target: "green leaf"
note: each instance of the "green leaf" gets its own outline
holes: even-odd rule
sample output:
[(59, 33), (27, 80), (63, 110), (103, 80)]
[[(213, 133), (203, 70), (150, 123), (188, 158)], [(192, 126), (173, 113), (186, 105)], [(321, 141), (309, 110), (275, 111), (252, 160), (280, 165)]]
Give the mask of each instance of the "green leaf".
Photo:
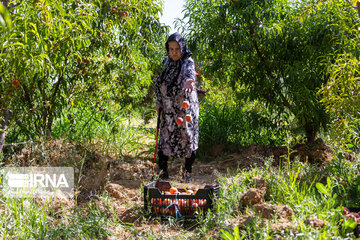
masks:
[(239, 235), (240, 235), (239, 231), (239, 227), (236, 225), (234, 228), (234, 240), (239, 240)]
[(20, 46), (24, 47), (24, 44), (19, 42), (16, 42), (8, 45), (4, 45), (4, 48), (10, 48), (14, 46)]
[(316, 187), (319, 191), (321, 193), (327, 196), (329, 195), (329, 194), (325, 186), (321, 183), (316, 183)]
[(221, 232), (220, 236), (225, 240), (235, 240), (234, 238), (229, 232), (222, 229), (221, 228)]
[(5, 28), (6, 26), (10, 28), (12, 27), (12, 23), (10, 15), (8, 11), (5, 6), (1, 3), (0, 4), (0, 22)]

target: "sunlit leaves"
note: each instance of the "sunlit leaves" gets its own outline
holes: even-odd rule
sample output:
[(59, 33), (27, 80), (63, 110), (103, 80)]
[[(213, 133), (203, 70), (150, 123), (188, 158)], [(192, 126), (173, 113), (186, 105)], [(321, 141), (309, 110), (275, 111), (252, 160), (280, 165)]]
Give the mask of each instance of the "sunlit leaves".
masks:
[(322, 101), (325, 105), (327, 110), (333, 117), (332, 132), (332, 139), (337, 142), (339, 147), (347, 147), (340, 144), (354, 143), (358, 146), (360, 138), (359, 134), (360, 118), (360, 83), (359, 60), (352, 53), (345, 53), (343, 54), (339, 54), (337, 59), (330, 70), (330, 81), (320, 90), (323, 97)]
[(298, 127), (302, 128), (308, 140), (313, 141), (322, 127), (326, 128), (329, 119), (324, 108), (319, 101), (321, 97), (316, 93), (329, 79), (328, 67), (334, 60), (334, 51), (347, 47), (343, 40), (347, 35), (341, 30), (354, 24), (354, 12), (351, 5), (343, 1), (288, 1), (284, 0), (270, 1), (223, 1), (189, 0), (187, 4), (185, 13), (189, 18), (187, 37), (190, 41), (189, 45), (194, 49), (197, 62), (202, 65), (202, 73), (217, 80), (222, 84), (229, 86), (238, 91), (246, 91), (250, 100), (257, 100), (264, 101), (273, 112), (282, 113), (289, 112), (295, 117)]
[(9, 13), (8, 11), (2, 3), (0, 3), (0, 23), (3, 27), (7, 27), (11, 28), (12, 24), (11, 18)]
[[(105, 101), (112, 101), (125, 107), (130, 103), (138, 104), (146, 92), (146, 88), (151, 82), (152, 72), (150, 71), (161, 59), (158, 42), (163, 38), (165, 30), (160, 24), (158, 19), (161, 6), (158, 0), (126, 1), (50, 1), (23, 1), (12, 8), (13, 31), (0, 35), (0, 61), (2, 70), (0, 74), (0, 91), (7, 94), (0, 94), (0, 101), (10, 107), (13, 113), (12, 117), (17, 119), (17, 123), (11, 121), (12, 127), (17, 125), (28, 126), (32, 136), (47, 135), (51, 134), (51, 127), (55, 118), (61, 115), (61, 112), (81, 102), (85, 103), (101, 98)], [(19, 81), (17, 88), (11, 85), (11, 81)], [(24, 132), (23, 126), (18, 131)]]

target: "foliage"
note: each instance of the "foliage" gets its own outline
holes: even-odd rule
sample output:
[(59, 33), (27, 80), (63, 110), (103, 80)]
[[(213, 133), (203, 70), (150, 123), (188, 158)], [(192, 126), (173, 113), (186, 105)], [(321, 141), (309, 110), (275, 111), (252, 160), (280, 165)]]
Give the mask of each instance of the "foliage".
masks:
[[(25, 239), (36, 239), (41, 238), (52, 239), (63, 238), (67, 239), (72, 238), (89, 238), (93, 239), (97, 238), (101, 238), (107, 235), (109, 231), (106, 229), (107, 225), (106, 215), (102, 214), (97, 208), (93, 208), (89, 205), (83, 212), (79, 211), (74, 214), (70, 214), (70, 217), (63, 211), (57, 213), (49, 207), (52, 206), (54, 200), (44, 200), (44, 205), (37, 204), (33, 201), (28, 199), (5, 199), (1, 203), (5, 205), (9, 215), (2, 211), (0, 214), (0, 221), (7, 224), (2, 224), (0, 233), (0, 237), (4, 238), (13, 237)], [(55, 225), (54, 218), (55, 214), (62, 217)]]
[(65, 138), (78, 145), (92, 145), (102, 152), (121, 159), (128, 154), (139, 156), (153, 150), (154, 144), (150, 145), (149, 141), (143, 141), (154, 136), (152, 129), (146, 129), (141, 120), (139, 114), (133, 113), (129, 116), (128, 110), (121, 109), (117, 109), (113, 106), (106, 107), (97, 105), (90, 107), (77, 105), (79, 106), (71, 108), (68, 112), (64, 112), (61, 117), (54, 122), (53, 135), (56, 138)]
[[(358, 206), (346, 197), (346, 191), (340, 190), (342, 185), (339, 183), (345, 176), (333, 174), (331, 168), (319, 172), (319, 167), (307, 163), (293, 162), (285, 163), (282, 167), (274, 168), (270, 159), (263, 168), (255, 168), (248, 170), (240, 170), (218, 179), (220, 186), (220, 197), (217, 201), (216, 217), (207, 219), (202, 227), (215, 229), (217, 225), (221, 230), (221, 236), (225, 239), (235, 239), (240, 236), (246, 239), (272, 239), (275, 233), (281, 235), (283, 239), (293, 239), (297, 237), (303, 239), (327, 239), (335, 237), (343, 238), (350, 235), (353, 230), (350, 225), (350, 221), (346, 221), (342, 215), (342, 206)], [(251, 214), (251, 207), (247, 210), (238, 210), (240, 196), (248, 189), (257, 187), (255, 178), (260, 178), (265, 180), (267, 184), (267, 193), (265, 197), (266, 202), (270, 204), (279, 204), (286, 205), (292, 208), (295, 215), (291, 221), (291, 230), (271, 230), (267, 225), (282, 220), (275, 220), (263, 221), (259, 218), (254, 217), (252, 221), (241, 227), (239, 233), (235, 225), (229, 224), (232, 218), (236, 224), (236, 219), (247, 214)], [(304, 224), (305, 220), (309, 217), (315, 217), (326, 221), (326, 226), (320, 229), (316, 229)], [(360, 175), (356, 167), (357, 163), (348, 163), (354, 168), (348, 174)], [(360, 195), (352, 196), (352, 201), (356, 201)], [(346, 164), (342, 160), (340, 164)], [(345, 226), (340, 229), (340, 225)]]
[[(38, 200), (5, 198), (0, 194), (0, 223), (0, 237), (43, 238), (51, 239), (62, 238), (102, 238), (109, 235), (119, 238), (126, 236), (130, 239), (192, 239), (217, 239), (221, 237), (225, 239), (273, 239), (275, 235), (281, 235), (283, 239), (316, 239), (351, 238), (353, 234), (354, 222), (345, 219), (342, 214), (342, 206), (358, 206), (360, 197), (359, 184), (359, 158), (352, 162), (344, 161), (339, 154), (330, 165), (322, 166), (300, 162), (296, 160), (290, 162), (290, 158), (280, 166), (276, 166), (271, 159), (264, 160), (264, 166), (260, 167), (244, 169), (229, 169), (227, 174), (221, 176), (216, 180), (220, 187), (214, 210), (207, 213), (206, 217), (200, 216), (194, 220), (188, 222), (183, 220), (150, 218), (145, 218), (142, 207), (143, 202), (139, 201), (134, 205), (129, 204), (128, 199), (140, 199), (141, 191), (138, 196), (125, 197), (121, 200), (112, 197), (105, 190), (101, 195), (97, 195), (84, 206), (75, 198), (74, 207), (56, 205), (52, 202), (39, 204)], [(251, 188), (258, 187), (257, 182), (259, 178), (265, 180), (267, 188), (265, 198), (266, 204), (286, 205), (292, 208), (295, 214), (289, 222), (291, 229), (281, 230), (275, 230), (271, 228), (271, 224), (281, 223), (281, 219), (276, 218), (265, 221), (249, 207), (244, 210), (240, 208), (239, 201), (244, 192)], [(132, 213), (136, 212), (136, 228), (130, 223), (122, 222), (120, 216), (123, 211)], [(325, 227), (319, 229), (304, 223), (308, 217), (314, 217), (325, 221)], [(250, 220), (242, 226), (236, 227), (238, 220), (246, 215), (252, 215)], [(59, 160), (73, 166), (74, 157)], [(153, 226), (160, 227), (161, 231), (151, 230)], [(91, 164), (92, 161), (84, 160), (83, 164)], [(46, 151), (55, 151), (50, 146)], [(142, 135), (141, 131), (133, 134)], [(215, 164), (222, 164), (221, 159)], [(123, 196), (128, 196), (125, 190)]]
[(239, 232), (239, 228), (240, 227), (236, 226), (234, 228), (233, 234), (229, 233), (229, 232), (222, 229), (221, 230), (221, 237), (226, 240), (237, 240), (244, 239), (245, 236), (244, 235), (240, 238)]
[[(341, 26), (342, 34), (337, 37), (339, 37), (338, 41), (344, 43), (344, 47), (335, 52), (334, 53), (335, 61), (329, 68), (330, 75), (329, 80), (326, 85), (322, 88), (320, 92), (323, 96), (322, 102), (324, 103), (333, 120), (331, 127), (332, 127), (331, 135), (334, 145), (340, 148), (346, 148), (359, 145), (360, 121), (359, 109), (360, 107), (360, 83), (359, 60), (360, 54), (358, 48), (359, 21), (355, 21), (354, 24), (349, 26), (340, 22), (336, 24)], [(360, 4), (357, 0), (354, 5), (357, 10), (360, 11)], [(359, 20), (360, 16), (359, 14), (357, 19)]]
[(7, 27), (11, 28), (12, 25), (10, 15), (6, 8), (5, 7), (1, 2), (0, 5), (0, 22), (2, 26), (3, 27)]
[(115, 1), (44, 1), (24, 1), (10, 8), (12, 23), (12, 28), (1, 28), (0, 41), (5, 44), (0, 45), (0, 60), (1, 64), (0, 85), (0, 104), (1, 111), (8, 106), (11, 112), (10, 126), (9, 131), (16, 131), (9, 140), (36, 139), (41, 136), (51, 136), (54, 121), (66, 112), (70, 112), (74, 106), (106, 105), (110, 102), (124, 108), (139, 104), (146, 93), (146, 89), (151, 83), (152, 71), (162, 59), (158, 53), (159, 41), (164, 35), (166, 29), (159, 24), (158, 15), (161, 10), (161, 2), (148, 0), (137, 1), (125, 0), (121, 2)]
[(256, 108), (248, 109), (240, 104), (214, 103), (210, 97), (205, 103), (202, 103), (199, 121), (199, 129), (200, 133), (199, 140), (199, 151), (205, 154), (216, 145), (225, 145), (227, 149), (236, 148), (243, 146), (247, 146), (255, 143), (259, 145), (283, 145), (288, 133), (284, 119), (272, 120), (271, 114), (270, 114), (263, 105), (264, 111)]
[(329, 80), (329, 75), (326, 71), (327, 63), (334, 59), (333, 52), (344, 47), (344, 43), (338, 40), (343, 26), (352, 27), (354, 22), (355, 13), (345, 1), (288, 1), (284, 0), (270, 1), (246, 1), (242, 0), (232, 1), (218, 0), (214, 1), (198, 0), (188, 0), (185, 9), (185, 16), (190, 19), (185, 26), (190, 40), (189, 44), (194, 51), (202, 73), (208, 76), (214, 76), (219, 85), (230, 86), (238, 93), (239, 99), (246, 97), (251, 100), (257, 100), (265, 102), (274, 113), (291, 113), (296, 119), (298, 124), (304, 131), (309, 142), (314, 140), (321, 127), (325, 128), (329, 120), (324, 108), (319, 102), (320, 98), (317, 94), (318, 89)]
[(231, 87), (225, 86), (220, 87), (215, 84), (213, 79), (208, 79), (201, 75), (197, 82), (203, 87), (210, 90), (204, 98), (200, 98), (199, 135), (199, 149), (200, 157), (208, 155), (216, 145), (223, 145), (225, 150), (232, 150), (244, 146), (248, 146), (252, 144), (265, 145), (274, 145), (278, 146), (283, 145), (291, 133), (289, 127), (288, 122), (292, 120), (284, 113), (281, 118), (275, 118), (271, 112), (264, 103), (256, 101), (248, 101), (245, 99), (238, 99), (235, 92)]

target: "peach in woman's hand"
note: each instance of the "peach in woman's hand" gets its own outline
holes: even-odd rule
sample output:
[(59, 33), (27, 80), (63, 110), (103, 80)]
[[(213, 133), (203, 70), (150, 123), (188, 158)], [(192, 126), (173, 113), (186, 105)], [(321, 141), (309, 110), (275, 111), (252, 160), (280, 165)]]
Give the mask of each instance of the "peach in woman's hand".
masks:
[(183, 101), (182, 106), (183, 109), (188, 109), (189, 107), (189, 101), (185, 101), (187, 100)]
[(185, 121), (187, 122), (191, 122), (192, 120), (192, 118), (190, 114), (187, 114), (185, 117)]
[(183, 118), (179, 117), (178, 117), (176, 121), (177, 125), (180, 126), (183, 124)]

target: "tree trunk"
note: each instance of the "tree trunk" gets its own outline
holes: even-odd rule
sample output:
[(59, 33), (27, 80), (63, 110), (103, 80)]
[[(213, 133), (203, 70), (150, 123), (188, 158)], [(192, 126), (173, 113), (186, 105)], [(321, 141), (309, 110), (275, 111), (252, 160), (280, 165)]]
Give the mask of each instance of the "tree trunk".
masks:
[(306, 126), (305, 124), (305, 134), (306, 132), (307, 143), (312, 143), (316, 140), (316, 136), (318, 131), (318, 129), (311, 124), (307, 124)]
[(3, 146), (5, 142), (5, 137), (8, 124), (9, 116), (9, 111), (8, 107), (5, 107), (4, 111), (3, 109), (3, 117), (4, 119), (0, 121), (0, 155), (2, 152)]

